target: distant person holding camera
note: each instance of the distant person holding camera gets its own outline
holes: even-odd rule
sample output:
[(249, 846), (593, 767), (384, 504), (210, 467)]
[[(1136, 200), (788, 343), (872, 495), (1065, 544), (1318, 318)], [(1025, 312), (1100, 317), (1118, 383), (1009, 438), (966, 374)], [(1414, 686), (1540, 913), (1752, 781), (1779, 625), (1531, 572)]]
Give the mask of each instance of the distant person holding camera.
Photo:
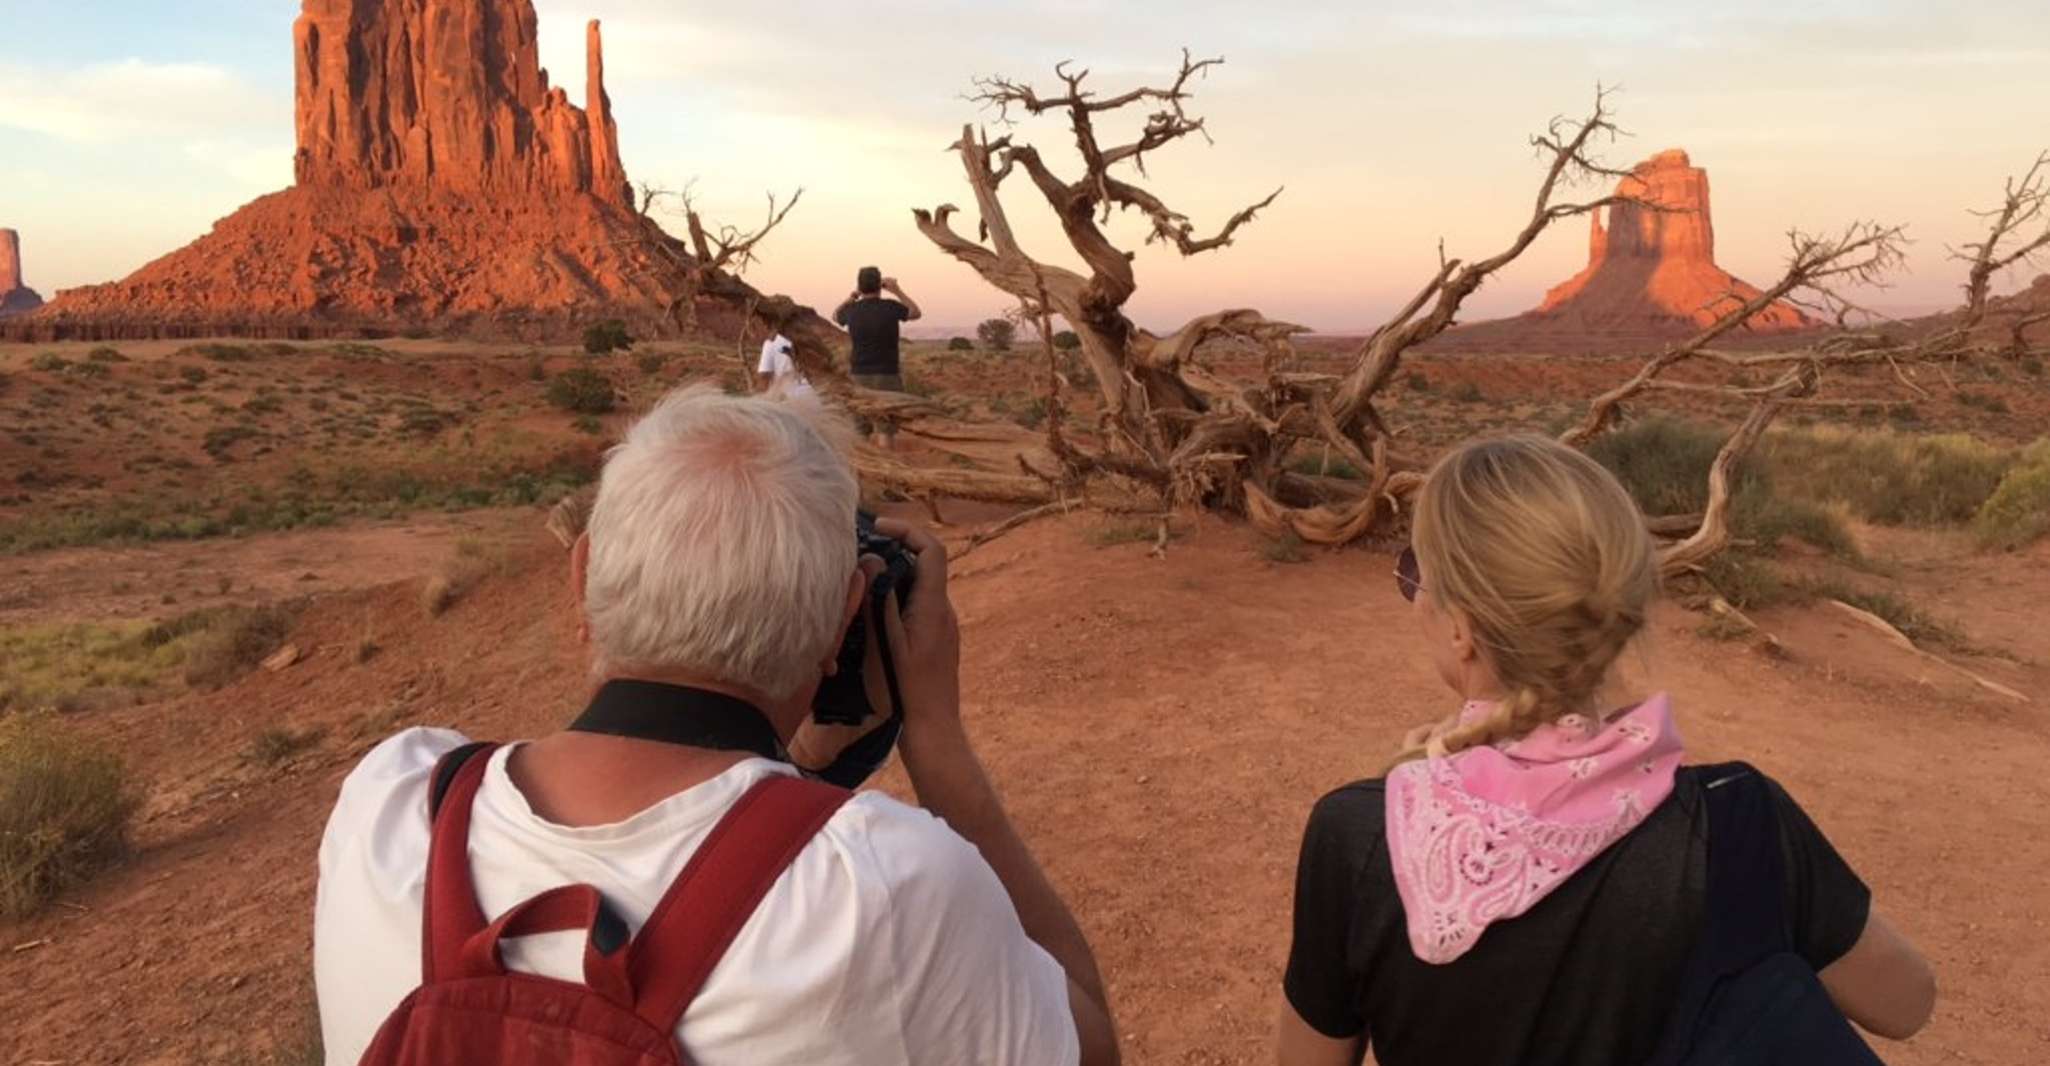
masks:
[(1435, 466), (1413, 505), (1413, 539), (1394, 576), (1437, 675), (1463, 702), (1455, 712), (1409, 732), (1384, 776), (1339, 787), (1314, 805), (1301, 846), (1278, 1044), (1282, 1066), (1354, 1066), (1369, 1047), (1382, 1066), (1876, 1066), (1878, 1060), (1845, 1020), (1897, 1040), (1921, 1029), (1935, 1004), (1934, 976), (1918, 952), (1873, 906), (1869, 889), (1780, 785), (1743, 763), (1688, 767), (1665, 693), (1634, 700), (1607, 697), (1613, 665), (1645, 624), (1659, 585), (1658, 558), (1639, 509), (1615, 478), (1588, 456), (1549, 439), (1516, 436), (1458, 447)]
[[(608, 456), (587, 524), (571, 550), (571, 599), (594, 679), (589, 704), (562, 731), (508, 746), (475, 745), (449, 729), (412, 728), (376, 746), (346, 778), (320, 848), (314, 946), (317, 993), (329, 1063), (528, 1062), (693, 1062), (699, 1066), (880, 1063), (1111, 1064), (1119, 1059), (1101, 976), (1078, 926), (1015, 830), (975, 754), (960, 715), (959, 636), (942, 545), (927, 531), (883, 520), (857, 542), (857, 481), (820, 410), (693, 386), (665, 397)], [(815, 780), (787, 760), (794, 743), (823, 721), (886, 721), (827, 764), (823, 776), (849, 786), (880, 764), (894, 738), (920, 807)]]
[[(848, 330), (851, 342), (850, 373), (855, 383), (869, 389), (904, 392), (900, 358), (900, 323), (919, 319), (922, 313), (916, 302), (903, 291), (895, 278), (884, 277), (878, 267), (868, 266), (858, 270), (856, 290), (835, 310), (834, 321)], [(878, 448), (888, 450), (894, 446), (895, 428), (885, 422), (864, 428)], [(882, 296), (887, 290), (895, 299)]]

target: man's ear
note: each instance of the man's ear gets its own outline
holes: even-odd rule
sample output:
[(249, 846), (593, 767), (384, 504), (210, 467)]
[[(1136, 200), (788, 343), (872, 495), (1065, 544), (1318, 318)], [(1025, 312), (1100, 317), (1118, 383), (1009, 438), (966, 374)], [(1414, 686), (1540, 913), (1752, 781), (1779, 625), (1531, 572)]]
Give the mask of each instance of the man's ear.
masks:
[(864, 605), (869, 577), (863, 568), (858, 566), (850, 578), (848, 592), (843, 609), (843, 617), (837, 631), (838, 635), (827, 655), (820, 665), (822, 676), (832, 676), (837, 673), (839, 649), (846, 639), (847, 632)]
[(572, 606), (575, 616), (579, 643), (588, 643), (590, 638), (588, 618), (586, 611), (586, 588), (590, 549), (590, 539), (588, 531), (580, 534), (571, 549), (569, 575)]

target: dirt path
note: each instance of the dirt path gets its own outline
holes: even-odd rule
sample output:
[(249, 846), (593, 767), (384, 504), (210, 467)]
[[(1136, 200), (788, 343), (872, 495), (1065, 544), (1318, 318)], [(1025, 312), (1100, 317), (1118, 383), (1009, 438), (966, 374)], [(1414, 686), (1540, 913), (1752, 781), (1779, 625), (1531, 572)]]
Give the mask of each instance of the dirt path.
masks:
[[(1269, 1062), (1268, 1040), (1287, 937), (1290, 886), (1302, 818), (1318, 794), (1374, 771), (1403, 727), (1445, 710), (1380, 554), (1351, 550), (1291, 566), (1262, 561), (1244, 530), (1208, 523), (1152, 561), (1142, 545), (1090, 548), (1087, 518), (1033, 525), (982, 549), (958, 568), (970, 726), (1019, 823), (1097, 945), (1133, 1064)], [(0, 944), (50, 942), (0, 960), (0, 1059), (112, 1063), (259, 1062), (296, 1041), (307, 1011), (312, 855), (340, 775), (374, 739), (406, 724), (456, 724), (478, 736), (509, 737), (547, 728), (575, 708), (582, 686), (553, 549), (535, 539), (514, 567), (436, 621), (422, 616), (411, 585), (338, 594), (310, 609), (293, 640), (314, 651), (306, 663), (217, 693), (99, 714), (92, 725), (124, 746), (153, 790), (135, 860), (33, 921), (0, 931)], [(1914, 1042), (1881, 1050), (1896, 1065), (2036, 1063), (2050, 1054), (2050, 891), (2040, 883), (2050, 852), (2035, 824), (2050, 798), (2050, 706), (2009, 702), (1883, 653), (1873, 637), (1823, 622), (1787, 626), (1788, 662), (1694, 636), (1698, 619), (1672, 609), (1658, 615), (1644, 670), (1671, 691), (1695, 758), (1746, 757), (1781, 779), (1873, 886), (1877, 903), (1932, 955), (1943, 986), (1936, 1022)], [(281, 723), (326, 728), (320, 745), (279, 767), (261, 769), (239, 756), (257, 730)], [(361, 666), (339, 649), (367, 618), (386, 651)], [(2014, 572), (2040, 603), (2050, 593), (2040, 573)], [(2046, 692), (2042, 667), (2016, 667), (2015, 680)], [(880, 786), (902, 795), (905, 783), (892, 771)]]

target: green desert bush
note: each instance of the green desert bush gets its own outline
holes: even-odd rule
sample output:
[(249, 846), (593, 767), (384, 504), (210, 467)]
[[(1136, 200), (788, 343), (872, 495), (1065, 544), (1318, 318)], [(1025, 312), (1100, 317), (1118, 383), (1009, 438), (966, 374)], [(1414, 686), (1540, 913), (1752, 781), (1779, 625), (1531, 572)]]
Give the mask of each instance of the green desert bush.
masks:
[(1006, 351), (1010, 348), (1016, 333), (1016, 325), (1008, 319), (1000, 318), (990, 318), (977, 325), (977, 336), (983, 348), (994, 351)]
[(1054, 333), (1051, 342), (1054, 348), (1065, 351), (1078, 349), (1082, 345), (1079, 336), (1074, 330), (1062, 330)]
[(611, 380), (595, 369), (587, 367), (577, 367), (558, 374), (548, 383), (547, 398), (552, 405), (569, 412), (591, 415), (609, 413), (616, 407), (616, 394)]
[(2010, 549), (2020, 547), (2050, 532), (2050, 438), (2042, 438), (2023, 450), (1993, 491), (1972, 517), (1972, 528), (1982, 543), (1990, 547)]
[[(1648, 515), (1700, 513), (1707, 505), (1708, 473), (1727, 436), (1723, 429), (1660, 416), (1643, 420), (1596, 438), (1588, 448), (1589, 454), (1612, 471)], [(1768, 545), (1790, 535), (1843, 558), (1856, 558), (1856, 546), (1840, 513), (1815, 499), (1785, 489), (1772, 467), (1754, 456), (1734, 473), (1731, 502), (1731, 527), (1736, 537)]]
[(126, 850), (130, 821), (139, 803), (119, 757), (107, 746), (79, 737), (51, 713), (23, 713), (0, 718), (0, 920), (13, 920), (32, 914), (47, 901), (118, 858)]
[(955, 336), (948, 341), (947, 348), (953, 351), (969, 351), (974, 349), (974, 343), (968, 338), (964, 336)]
[(595, 355), (606, 354), (616, 350), (630, 350), (634, 343), (623, 320), (612, 319), (603, 321), (588, 327), (583, 336), (583, 347), (587, 353)]
[(68, 369), (72, 364), (59, 353), (51, 351), (44, 351), (31, 358), (29, 366), (32, 370), (55, 373)]
[(120, 363), (130, 361), (118, 349), (107, 346), (93, 348), (88, 352), (86, 357), (90, 362), (101, 363)]
[(1960, 433), (1935, 435), (1819, 426), (1806, 429), (1771, 432), (1762, 441), (1756, 457), (1771, 471), (1776, 486), (1792, 495), (1820, 502), (1841, 502), (1860, 518), (1883, 525), (1943, 526), (1967, 523), (1992, 494), (2015, 459), (2013, 452)]

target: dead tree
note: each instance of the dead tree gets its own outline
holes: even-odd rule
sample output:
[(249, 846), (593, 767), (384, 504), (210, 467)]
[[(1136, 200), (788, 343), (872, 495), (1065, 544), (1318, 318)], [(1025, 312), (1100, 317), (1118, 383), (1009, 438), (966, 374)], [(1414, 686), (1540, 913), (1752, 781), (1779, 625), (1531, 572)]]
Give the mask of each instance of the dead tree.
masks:
[[(980, 216), (974, 240), (953, 229), (954, 204), (913, 212), (925, 237), (1041, 319), (1057, 314), (1074, 329), (1102, 396), (1093, 446), (1057, 438), (1058, 419), (1050, 419), (1048, 448), (1062, 464), (1057, 472), (1026, 468), (1042, 485), (1018, 502), (1050, 503), (1071, 487), (1104, 478), (1172, 507), (1193, 506), (1243, 514), (1270, 532), (1290, 531), (1307, 541), (1336, 544), (1359, 536), (1385, 515), (1416, 476), (1393, 457), (1389, 434), (1372, 401), (1395, 373), (1403, 353), (1451, 325), (1462, 303), (1491, 275), (1514, 260), (1552, 223), (1625, 200), (1618, 195), (1563, 202), (1558, 195), (1579, 178), (1618, 174), (1592, 159), (1591, 145), (1616, 133), (1601, 91), (1590, 115), (1577, 121), (1559, 119), (1532, 141), (1548, 164), (1530, 219), (1504, 250), (1474, 262), (1442, 258), (1436, 275), (1359, 349), (1351, 372), (1340, 377), (1296, 372), (1290, 338), (1303, 328), (1242, 308), (1202, 314), (1165, 335), (1139, 327), (1123, 311), (1138, 286), (1133, 252), (1115, 245), (1103, 228), (1114, 212), (1138, 211), (1147, 225), (1146, 244), (1163, 243), (1186, 257), (1223, 248), (1280, 195), (1278, 189), (1237, 212), (1211, 234), (1199, 237), (1192, 221), (1139, 183), (1148, 154), (1194, 134), (1207, 136), (1203, 118), (1190, 114), (1191, 83), (1223, 60), (1192, 58), (1185, 50), (1177, 74), (1163, 87), (1143, 86), (1105, 97), (1086, 87), (1089, 71), (1055, 66), (1061, 90), (1045, 96), (1029, 84), (998, 77), (980, 80), (972, 96), (1008, 126), (1015, 112), (1065, 115), (1081, 171), (1064, 177), (1034, 146), (965, 126), (954, 144)], [(1040, 195), (1088, 272), (1077, 272), (1034, 257), (1022, 247), (998, 194), (1004, 182), (1021, 173)], [(1335, 486), (1289, 473), (1284, 465), (1292, 446), (1318, 442), (1370, 473), (1366, 485)], [(1253, 345), (1264, 354), (1265, 380), (1248, 385), (1225, 380), (1201, 362), (1204, 345), (1227, 340)], [(1133, 140), (1106, 144), (1098, 120), (1136, 107), (1152, 109)]]
[[(800, 201), (804, 189), (799, 188), (780, 207), (774, 193), (767, 194), (768, 208), (764, 223), (750, 231), (726, 223), (708, 227), (693, 198), (694, 181), (679, 192), (643, 183), (638, 186), (638, 214), (644, 230), (659, 232), (663, 239), (654, 244), (680, 281), (671, 300), (670, 314), (687, 333), (698, 329), (697, 301), (704, 294), (706, 278), (721, 274), (739, 277), (756, 259), (755, 250)], [(668, 210), (683, 217), (688, 238), (687, 247), (672, 239), (652, 217), (657, 209), (673, 198), (679, 206)]]

